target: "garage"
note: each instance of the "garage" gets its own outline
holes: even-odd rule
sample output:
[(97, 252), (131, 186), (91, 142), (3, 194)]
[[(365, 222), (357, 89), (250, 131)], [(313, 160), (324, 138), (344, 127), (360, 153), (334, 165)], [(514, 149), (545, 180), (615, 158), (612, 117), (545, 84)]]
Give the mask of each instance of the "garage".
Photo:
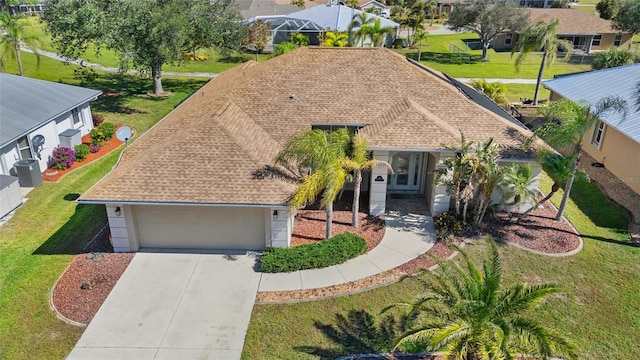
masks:
[(137, 227), (137, 233), (141, 248), (166, 248), (222, 250), (236, 249), (241, 250), (259, 250), (265, 248), (265, 210), (261, 208), (237, 207), (183, 206), (147, 206), (140, 205), (133, 207), (134, 216)]

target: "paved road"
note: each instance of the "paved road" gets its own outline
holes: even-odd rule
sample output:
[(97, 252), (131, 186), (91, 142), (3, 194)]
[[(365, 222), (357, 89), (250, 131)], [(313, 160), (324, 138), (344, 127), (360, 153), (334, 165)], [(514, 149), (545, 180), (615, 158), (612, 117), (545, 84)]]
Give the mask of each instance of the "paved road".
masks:
[(254, 269), (255, 258), (246, 255), (139, 253), (138, 252), (70, 354), (68, 359), (222, 359), (239, 359), (242, 351), (246, 332), (250, 319), (260, 276)]

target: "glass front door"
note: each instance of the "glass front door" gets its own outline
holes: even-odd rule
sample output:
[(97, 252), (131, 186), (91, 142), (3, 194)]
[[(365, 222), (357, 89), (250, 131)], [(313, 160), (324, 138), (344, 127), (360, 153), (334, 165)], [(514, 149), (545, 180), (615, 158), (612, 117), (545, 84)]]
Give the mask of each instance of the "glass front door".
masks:
[(402, 152), (394, 155), (391, 163), (394, 173), (389, 175), (388, 186), (388, 190), (397, 190), (412, 191), (419, 190), (421, 176), (422, 158), (422, 153), (414, 153)]

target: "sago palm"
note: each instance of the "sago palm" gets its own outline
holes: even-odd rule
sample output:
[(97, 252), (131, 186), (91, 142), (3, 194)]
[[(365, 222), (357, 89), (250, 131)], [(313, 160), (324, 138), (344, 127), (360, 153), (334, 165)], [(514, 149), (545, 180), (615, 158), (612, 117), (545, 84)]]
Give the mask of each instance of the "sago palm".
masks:
[(394, 307), (406, 307), (404, 318), (410, 328), (397, 343), (396, 350), (406, 347), (420, 351), (445, 351), (445, 359), (516, 359), (518, 355), (545, 357), (561, 355), (571, 359), (578, 359), (578, 349), (570, 340), (543, 326), (536, 321), (523, 315), (552, 295), (560, 292), (560, 287), (555, 284), (528, 285), (521, 283), (502, 288), (502, 265), (498, 249), (492, 238), (486, 237), (486, 243), (490, 253), (483, 261), (481, 270), (477, 267), (465, 252), (454, 246), (462, 255), (464, 267), (450, 261), (438, 261), (441, 270), (426, 279), (426, 292), (410, 303), (392, 305), (387, 310)]
[(518, 69), (529, 53), (533, 52), (542, 51), (542, 58), (537, 78), (533, 102), (537, 106), (540, 86), (545, 66), (552, 63), (555, 59), (558, 49), (565, 50), (565, 60), (571, 56), (573, 49), (572, 45), (568, 40), (557, 39), (557, 29), (559, 25), (559, 20), (554, 18), (549, 24), (542, 20), (531, 26), (521, 33), (516, 44), (512, 50), (512, 56), (515, 52), (519, 52), (515, 61), (516, 69)]
[(297, 189), (290, 199), (290, 207), (299, 208), (307, 204), (313, 203), (320, 194), (322, 194), (320, 205), (325, 211), (327, 216), (326, 223), (326, 238), (330, 238), (332, 234), (333, 203), (346, 182), (350, 179), (351, 174), (342, 166), (347, 159), (350, 136), (346, 129), (340, 129), (332, 132), (328, 132), (316, 129), (294, 135), (288, 142), (276, 158), (276, 164), (285, 166), (294, 164), (303, 169), (308, 169), (309, 173), (303, 176)]
[[(501, 186), (503, 193), (502, 201), (505, 202), (507, 206), (517, 206), (523, 203), (525, 203), (535, 198), (535, 192), (532, 185), (534, 179), (531, 167), (527, 164), (522, 165), (518, 164), (509, 164), (505, 169), (501, 183)], [(509, 210), (509, 216), (511, 219), (511, 213)], [(512, 200), (511, 204), (506, 202)]]
[(352, 208), (353, 213), (352, 222), (352, 226), (358, 228), (358, 220), (360, 193), (362, 178), (362, 171), (371, 169), (377, 166), (383, 166), (387, 168), (389, 172), (392, 172), (392, 166), (387, 162), (369, 158), (368, 142), (367, 138), (361, 135), (354, 135), (352, 138), (351, 152), (349, 158), (344, 160), (343, 165), (346, 170), (354, 172), (354, 194)]
[(0, 69), (4, 71), (6, 59), (16, 60), (20, 76), (24, 76), (21, 54), (21, 45), (24, 44), (30, 48), (35, 53), (38, 66), (40, 59), (38, 49), (40, 45), (39, 39), (35, 36), (26, 34), (23, 25), (18, 21), (23, 17), (19, 16), (11, 16), (8, 12), (2, 11), (0, 14)]
[(544, 116), (548, 119), (558, 119), (559, 123), (551, 121), (546, 125), (535, 132), (549, 144), (559, 150), (568, 150), (573, 160), (564, 190), (564, 194), (555, 220), (561, 220), (574, 181), (579, 159), (582, 152), (582, 141), (586, 134), (593, 129), (603, 115), (612, 111), (624, 114), (626, 117), (627, 103), (622, 98), (612, 96), (603, 99), (593, 106), (589, 104), (579, 104), (567, 99), (562, 99), (551, 104), (544, 111)]

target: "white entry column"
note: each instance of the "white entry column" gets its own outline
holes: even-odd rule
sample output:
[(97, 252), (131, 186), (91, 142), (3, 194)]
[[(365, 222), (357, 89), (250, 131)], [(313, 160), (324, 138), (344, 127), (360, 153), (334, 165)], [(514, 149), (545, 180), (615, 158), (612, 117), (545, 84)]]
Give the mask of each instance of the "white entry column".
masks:
[[(369, 210), (369, 214), (375, 216), (384, 216), (386, 208), (386, 198), (388, 174), (388, 169), (384, 166), (378, 166), (372, 169), (371, 173)], [(390, 162), (389, 157), (389, 151), (373, 151), (373, 158), (381, 161)]]

